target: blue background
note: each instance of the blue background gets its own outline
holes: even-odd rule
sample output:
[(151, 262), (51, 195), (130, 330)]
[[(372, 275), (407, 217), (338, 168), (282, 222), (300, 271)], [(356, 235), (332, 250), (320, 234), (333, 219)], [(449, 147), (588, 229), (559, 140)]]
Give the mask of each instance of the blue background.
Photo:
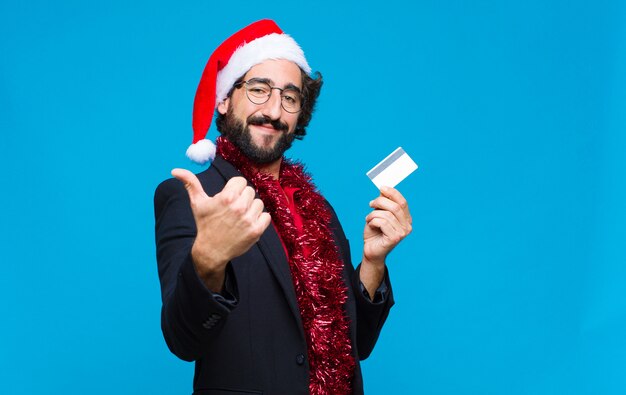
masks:
[(193, 366), (170, 355), (160, 333), (160, 297), (154, 252), (152, 198), (155, 186), (176, 166), (201, 171), (183, 156), (191, 138), (191, 107), (198, 80), (211, 51), (228, 35), (255, 20), (270, 16), (302, 45), (312, 66), (325, 76), (325, 85), (306, 140), (297, 143), (290, 155), (306, 162), (321, 190), (337, 209), (357, 259), (367, 203), (378, 193), (363, 173), (401, 144), (421, 168), (399, 186), (413, 208), (414, 232), (391, 254), (389, 263), (397, 301), (373, 355), (363, 364), (368, 394), (626, 394), (626, 27), (626, 4), (618, 1), (419, 1), (284, 3), (184, 1), (1, 1), (0, 6), (0, 163), (2, 170), (0, 237), (0, 394), (190, 394)]

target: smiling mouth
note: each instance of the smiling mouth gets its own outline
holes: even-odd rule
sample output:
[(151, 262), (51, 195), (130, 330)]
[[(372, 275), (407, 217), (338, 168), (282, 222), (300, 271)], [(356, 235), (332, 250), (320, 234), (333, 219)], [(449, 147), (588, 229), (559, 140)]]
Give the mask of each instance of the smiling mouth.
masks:
[(266, 130), (283, 131), (283, 132), (288, 130), (288, 126), (284, 123), (279, 120), (272, 120), (268, 117), (264, 116), (252, 116), (247, 119), (248, 126), (257, 126)]
[(269, 124), (258, 124), (256, 125), (250, 125), (258, 128), (263, 131), (275, 133), (279, 133), (283, 131), (276, 129), (273, 125)]

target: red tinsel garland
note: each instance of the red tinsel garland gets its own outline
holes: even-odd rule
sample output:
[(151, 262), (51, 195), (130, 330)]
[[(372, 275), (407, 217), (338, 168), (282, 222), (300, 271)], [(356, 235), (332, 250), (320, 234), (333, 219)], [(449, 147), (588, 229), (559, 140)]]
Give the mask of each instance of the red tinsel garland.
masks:
[(253, 164), (236, 146), (220, 136), (217, 140), (217, 153), (231, 163), (253, 184), (271, 217), (288, 251), (290, 268), (306, 337), (310, 370), (309, 390), (312, 395), (335, 395), (350, 394), (355, 365), (349, 333), (349, 321), (344, 310), (348, 290), (343, 280), (343, 264), (329, 226), (331, 215), (322, 196), (318, 193), (308, 174), (304, 172), (303, 166), (283, 158), (279, 176), (280, 184), (284, 187), (292, 187), (300, 190), (293, 196), (303, 221), (302, 234), (297, 231), (287, 199), (280, 187), (270, 174), (258, 172)]

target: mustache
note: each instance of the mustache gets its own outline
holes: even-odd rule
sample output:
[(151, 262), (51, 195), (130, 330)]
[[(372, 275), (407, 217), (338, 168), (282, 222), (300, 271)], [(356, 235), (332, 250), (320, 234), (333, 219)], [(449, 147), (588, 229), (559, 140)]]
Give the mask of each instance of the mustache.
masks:
[(252, 116), (248, 117), (247, 121), (248, 125), (253, 125), (260, 126), (269, 124), (276, 130), (286, 132), (288, 129), (288, 124), (284, 123), (279, 120), (273, 120), (266, 116), (261, 115), (257, 116)]

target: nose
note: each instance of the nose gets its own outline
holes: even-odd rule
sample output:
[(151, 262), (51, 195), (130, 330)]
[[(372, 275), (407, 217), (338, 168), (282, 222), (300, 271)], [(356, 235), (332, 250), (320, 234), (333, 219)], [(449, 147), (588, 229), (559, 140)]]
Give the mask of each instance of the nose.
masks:
[[(268, 117), (273, 120), (277, 120), (281, 117), (282, 113), (281, 95), (280, 88), (272, 88), (272, 93), (268, 101), (263, 104), (262, 114)], [(278, 92), (274, 92), (274, 89), (280, 90)]]

